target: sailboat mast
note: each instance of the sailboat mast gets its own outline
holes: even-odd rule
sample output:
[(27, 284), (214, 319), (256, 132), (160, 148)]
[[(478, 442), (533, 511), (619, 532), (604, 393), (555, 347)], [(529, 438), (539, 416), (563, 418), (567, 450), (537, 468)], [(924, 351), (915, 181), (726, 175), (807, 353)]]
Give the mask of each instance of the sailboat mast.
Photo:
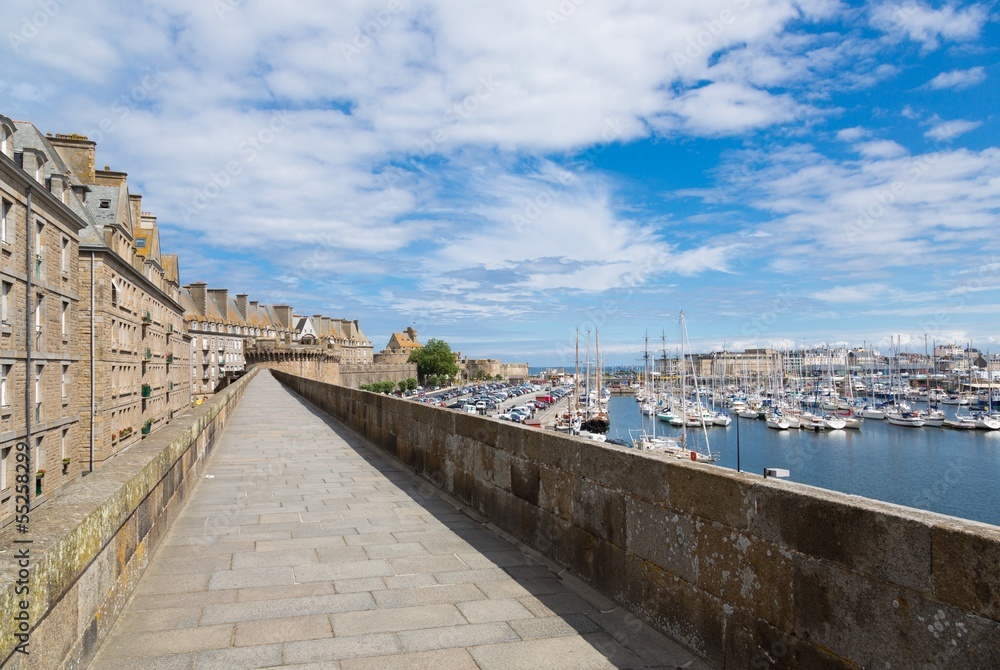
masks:
[(576, 353), (574, 375), (574, 388), (575, 408), (575, 412), (579, 412), (579, 330), (577, 327), (576, 332), (576, 344), (575, 342)]

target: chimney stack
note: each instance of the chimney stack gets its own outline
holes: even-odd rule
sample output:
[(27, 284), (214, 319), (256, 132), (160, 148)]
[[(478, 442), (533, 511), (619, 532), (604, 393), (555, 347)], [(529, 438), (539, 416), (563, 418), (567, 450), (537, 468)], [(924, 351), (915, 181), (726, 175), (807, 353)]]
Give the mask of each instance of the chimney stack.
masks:
[(273, 307), (281, 325), (287, 330), (291, 330), (292, 326), (293, 308), (287, 305), (274, 305)]
[(189, 285), (188, 289), (190, 293), (199, 315), (203, 317), (207, 315), (207, 294), (206, 290), (207, 284), (203, 282), (197, 282)]
[(247, 318), (247, 304), (248, 294), (236, 294), (236, 305), (242, 317), (245, 319)]
[(90, 141), (86, 136), (74, 134), (57, 134), (45, 138), (54, 147), (61, 157), (69, 166), (73, 174), (84, 184), (96, 184), (95, 165), (96, 142)]
[(211, 289), (207, 291), (211, 294), (219, 309), (221, 316), (224, 321), (229, 321), (228, 304), (228, 289)]

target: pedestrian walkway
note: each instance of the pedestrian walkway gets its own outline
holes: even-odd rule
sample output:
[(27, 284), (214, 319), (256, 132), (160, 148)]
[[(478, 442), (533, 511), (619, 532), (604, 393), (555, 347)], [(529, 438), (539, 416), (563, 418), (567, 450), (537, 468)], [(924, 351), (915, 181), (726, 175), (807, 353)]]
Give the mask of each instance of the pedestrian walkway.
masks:
[(542, 668), (707, 668), (685, 650), (569, 576), (551, 571), (411, 475), (262, 372), (253, 380), (224, 433), (202, 479), (166, 537), (121, 618), (91, 666), (100, 670), (282, 667), (340, 669), (432, 668), (436, 670)]

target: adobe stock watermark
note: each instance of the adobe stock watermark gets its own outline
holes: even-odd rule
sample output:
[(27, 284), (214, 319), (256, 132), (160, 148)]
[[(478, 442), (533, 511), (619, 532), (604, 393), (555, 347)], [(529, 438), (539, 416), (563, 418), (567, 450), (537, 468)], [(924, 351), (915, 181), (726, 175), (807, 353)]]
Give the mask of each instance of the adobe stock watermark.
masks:
[(25, 16), (21, 22), (20, 29), (17, 33), (13, 32), (8, 32), (8, 40), (12, 49), (16, 53), (23, 47), (40, 34), (71, 0), (40, 0), (36, 5), (38, 9), (29, 16)]
[(150, 99), (152, 94), (168, 77), (158, 66), (147, 68), (134, 86), (114, 100), (111, 105), (111, 113), (100, 120), (95, 128), (88, 131), (85, 135), (92, 141), (99, 143), (107, 136), (115, 132), (121, 122), (125, 121), (140, 104)]
[(191, 202), (183, 209), (181, 214), (185, 223), (189, 223), (213, 201), (221, 195), (243, 171), (244, 167), (255, 160), (263, 149), (272, 144), (279, 135), (290, 126), (290, 120), (286, 111), (277, 111), (272, 114), (269, 122), (247, 137), (238, 145), (235, 158), (230, 159), (221, 169), (211, 171), (203, 186), (195, 190)]
[(952, 326), (951, 322), (953, 314), (968, 303), (972, 294), (989, 289), (988, 281), (995, 281), (1000, 273), (1000, 259), (993, 255), (988, 261), (980, 264), (976, 269), (974, 275), (967, 278), (959, 285), (951, 289), (947, 295), (947, 305), (939, 309), (929, 317), (921, 321), (920, 326), (925, 333), (937, 339), (945, 334), (946, 329)]
[(554, 30), (562, 23), (566, 21), (574, 15), (579, 7), (585, 4), (588, 0), (561, 0), (555, 10), (546, 10), (545, 17), (549, 24), (550, 28)]
[(566, 190), (578, 181), (578, 176), (572, 170), (581, 171), (592, 165), (595, 159), (624, 134), (620, 118), (606, 119), (601, 132), (601, 141), (596, 143), (570, 164), (571, 169), (562, 169), (557, 172), (554, 180), (551, 180), (534, 195), (522, 199), (523, 205), (520, 210), (511, 214), (510, 220), (516, 233), (522, 233), (528, 226), (537, 222), (539, 218), (565, 194)]
[(443, 112), (440, 123), (427, 132), (426, 136), (415, 141), (415, 152), (408, 155), (401, 167), (393, 165), (386, 167), (381, 174), (385, 188), (393, 188), (413, 172), (425, 173), (426, 169), (419, 161), (437, 153), (440, 147), (451, 139), (455, 130), (471, 119), (481, 110), (483, 106), (503, 84), (495, 79), (493, 74), (488, 74), (479, 77), (476, 85), (470, 93), (454, 103)]
[(742, 335), (753, 338), (759, 337), (772, 329), (780, 316), (791, 311), (794, 306), (792, 291), (787, 287), (783, 287), (773, 298), (769, 306), (743, 324), (741, 331)]
[(241, 7), (245, 2), (245, 0), (213, 0), (213, 8), (216, 13), (217, 17), (221, 20), (225, 19), (227, 15), (231, 14)]
[(389, 0), (384, 9), (377, 10), (372, 17), (363, 24), (354, 28), (354, 36), (350, 43), (341, 41), (339, 48), (346, 61), (349, 63), (376, 42), (380, 34), (391, 25), (395, 17), (403, 12), (403, 4), (397, 0)]
[(736, 23), (738, 16), (738, 11), (744, 11), (750, 8), (752, 0), (731, 0), (734, 9), (727, 8), (720, 11), (716, 17), (708, 19), (702, 22), (702, 30), (688, 37), (684, 49), (673, 52), (672, 59), (675, 65), (681, 67), (693, 65), (697, 59), (709, 56), (717, 50), (717, 42), (724, 34), (729, 27)]
[(623, 306), (639, 287), (645, 285), (648, 279), (656, 273), (658, 268), (657, 258), (649, 257), (639, 267), (622, 275), (616, 289), (625, 289), (625, 293), (621, 296), (606, 300), (599, 306), (588, 310), (581, 324), (570, 329), (571, 339), (566, 343), (560, 343), (556, 348), (556, 353), (565, 368), (571, 362), (575, 361), (577, 353), (577, 336), (580, 331), (592, 330), (596, 333), (602, 327), (616, 316)]

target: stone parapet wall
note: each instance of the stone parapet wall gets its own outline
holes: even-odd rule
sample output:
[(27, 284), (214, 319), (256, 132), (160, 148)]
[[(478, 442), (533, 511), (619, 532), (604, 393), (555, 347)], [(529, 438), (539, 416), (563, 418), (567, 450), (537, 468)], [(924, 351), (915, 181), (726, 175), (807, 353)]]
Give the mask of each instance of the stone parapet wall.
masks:
[(417, 377), (417, 364), (402, 363), (388, 364), (351, 364), (320, 360), (313, 358), (300, 358), (287, 360), (259, 362), (255, 366), (282, 372), (295, 376), (351, 388), (356, 388), (363, 384), (385, 381), (392, 381), (396, 382)]
[(395, 363), (368, 365), (361, 365), (341, 364), (340, 374), (341, 378), (340, 385), (356, 388), (363, 384), (384, 381), (391, 381), (398, 382), (410, 378), (417, 378), (417, 364), (404, 363)]
[(319, 383), (278, 373), (275, 377), (331, 415), (490, 519), (493, 523), (577, 574), (628, 609), (648, 620), (719, 668), (796, 668), (814, 670), (858, 668), (1000, 668), (1000, 528), (787, 482), (583, 440), (365, 392)]
[[(213, 446), (253, 376), (252, 372), (206, 403), (175, 420), (62, 492), (59, 497), (31, 511), (28, 534), (19, 534), (14, 524), (0, 531), (0, 665), (11, 670), (85, 667), (110, 631), (160, 542), (199, 478)], [(29, 655), (16, 652), (18, 625), (15, 615), (25, 609), (30, 625)], [(19, 570), (15, 554), (24, 548), (30, 552), (28, 594), (17, 594)]]

